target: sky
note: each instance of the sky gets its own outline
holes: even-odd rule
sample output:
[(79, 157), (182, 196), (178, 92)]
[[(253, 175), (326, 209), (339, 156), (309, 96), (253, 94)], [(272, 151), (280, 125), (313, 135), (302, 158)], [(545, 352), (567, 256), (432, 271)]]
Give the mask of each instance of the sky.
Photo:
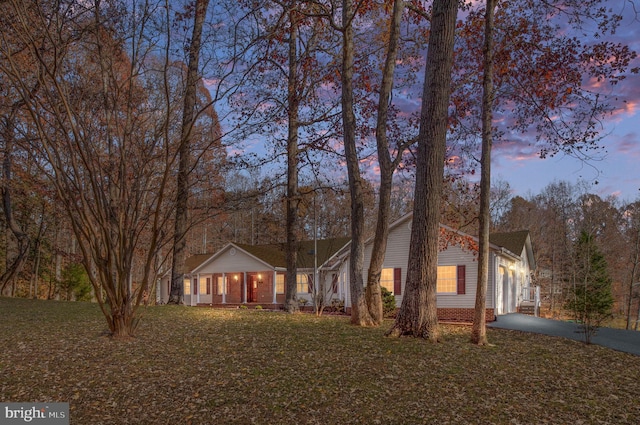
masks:
[[(596, 153), (592, 159), (585, 161), (561, 154), (541, 160), (535, 147), (527, 146), (526, 140), (515, 143), (495, 143), (492, 152), (492, 179), (494, 183), (499, 180), (509, 182), (513, 196), (526, 196), (539, 194), (547, 185), (556, 181), (567, 181), (573, 183), (583, 180), (590, 185), (590, 192), (605, 198), (613, 195), (624, 201), (632, 201), (640, 198), (640, 74), (628, 74), (626, 79), (615, 86), (604, 88), (604, 92), (617, 100), (615, 111), (602, 122), (601, 139), (602, 150)], [(609, 4), (614, 11), (622, 15), (623, 19), (614, 37), (607, 36), (607, 40), (626, 44), (640, 55), (640, 0), (609, 0)], [(258, 136), (255, 141), (246, 140), (247, 144), (230, 153), (262, 151), (264, 147), (264, 139)], [(399, 105), (400, 109), (419, 107), (419, 99), (413, 98), (408, 106)], [(636, 57), (629, 68), (640, 67), (640, 57)], [(636, 16), (632, 3), (638, 11)]]
[[(632, 201), (640, 198), (640, 75), (632, 74), (612, 89), (611, 94), (618, 98), (617, 108), (611, 116), (605, 118), (601, 132), (604, 137), (601, 142), (603, 149), (596, 159), (586, 162), (564, 155), (559, 155), (552, 158), (540, 159), (536, 152), (525, 147), (516, 145), (495, 146), (492, 153), (492, 181), (499, 179), (509, 182), (513, 195), (525, 196), (540, 193), (543, 188), (555, 181), (567, 181), (573, 183), (583, 179), (591, 185), (591, 192), (603, 197), (616, 196), (622, 201)], [(629, 2), (611, 2), (619, 7), (624, 18), (616, 34), (616, 41), (624, 42), (640, 55), (640, 17), (636, 18), (633, 10)], [(640, 67), (640, 58), (636, 57), (630, 68)], [(635, 1), (637, 9), (640, 3)]]
[(583, 180), (590, 184), (591, 192), (599, 195), (604, 198), (613, 195), (624, 201), (632, 201), (640, 198), (640, 77), (635, 76), (627, 79), (624, 84), (629, 107), (620, 111), (604, 123), (602, 144), (603, 150), (593, 159), (586, 162), (570, 156), (560, 154), (551, 158), (540, 159), (536, 152), (517, 146), (510, 146), (494, 149), (492, 153), (492, 180), (508, 181), (514, 195), (524, 196), (540, 193), (543, 188), (555, 181), (568, 181), (572, 183)]

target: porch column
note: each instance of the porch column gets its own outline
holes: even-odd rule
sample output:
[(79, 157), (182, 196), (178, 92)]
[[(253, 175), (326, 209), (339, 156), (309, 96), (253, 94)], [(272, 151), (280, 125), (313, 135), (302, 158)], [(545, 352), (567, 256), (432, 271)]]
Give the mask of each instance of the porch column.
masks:
[(246, 304), (247, 302), (247, 271), (243, 272), (243, 290), (242, 303)]
[(196, 291), (194, 284), (194, 280), (193, 276), (190, 276), (189, 278), (191, 283), (190, 288), (190, 306), (195, 306), (195, 301), (196, 295), (195, 291)]
[(503, 312), (498, 311), (498, 280), (499, 282), (498, 275), (499, 270), (500, 272), (500, 268), (498, 265), (498, 260), (495, 254), (491, 254), (489, 258), (493, 265), (493, 311), (494, 317)]
[(222, 303), (225, 304), (226, 302), (226, 290), (227, 282), (226, 273), (223, 273), (222, 276)]
[(196, 277), (197, 281), (196, 283), (197, 287), (196, 292), (197, 290), (196, 304), (200, 303), (200, 289), (199, 285), (200, 279), (200, 274), (198, 273)]
[(277, 273), (274, 268), (272, 279), (273, 285), (272, 283), (273, 289), (273, 303), (274, 305), (277, 304), (277, 296), (276, 298), (277, 292)]

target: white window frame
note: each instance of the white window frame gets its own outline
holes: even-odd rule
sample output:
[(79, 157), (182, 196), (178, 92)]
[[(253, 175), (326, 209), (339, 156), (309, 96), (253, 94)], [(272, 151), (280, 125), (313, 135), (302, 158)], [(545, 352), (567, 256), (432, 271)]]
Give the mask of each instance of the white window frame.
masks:
[(285, 281), (286, 275), (283, 273), (275, 273), (276, 293), (277, 294), (284, 294), (285, 292)]
[(184, 295), (191, 295), (191, 280), (189, 279), (184, 279), (183, 284), (183, 289)]
[(296, 278), (296, 285), (297, 293), (300, 294), (307, 294), (309, 293), (308, 289), (309, 285), (308, 274), (306, 273), (297, 273)]
[(383, 268), (381, 271), (380, 281), (380, 285), (384, 287), (388, 290), (394, 295), (394, 285), (395, 279), (394, 272), (395, 268)]

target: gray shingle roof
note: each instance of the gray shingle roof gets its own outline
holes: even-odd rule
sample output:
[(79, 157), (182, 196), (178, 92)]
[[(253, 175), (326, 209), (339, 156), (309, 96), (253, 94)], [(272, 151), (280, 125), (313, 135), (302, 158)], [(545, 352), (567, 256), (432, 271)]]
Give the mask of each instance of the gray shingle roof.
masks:
[(187, 258), (185, 261), (185, 265), (184, 269), (188, 272), (190, 272), (199, 266), (207, 260), (213, 255), (211, 254), (197, 254)]
[[(276, 267), (286, 267), (286, 243), (279, 243), (277, 244), (258, 245), (240, 244), (235, 244), (240, 248), (270, 265)], [(317, 265), (319, 266), (326, 262), (332, 256), (349, 242), (350, 239), (346, 237), (327, 239), (317, 241)], [(300, 241), (298, 251), (297, 266), (300, 268), (314, 268), (314, 240), (309, 241)]]
[(521, 231), (508, 232), (494, 233), (490, 235), (490, 243), (505, 248), (514, 254), (521, 255), (525, 246), (527, 238), (529, 234), (529, 230), (519, 230)]

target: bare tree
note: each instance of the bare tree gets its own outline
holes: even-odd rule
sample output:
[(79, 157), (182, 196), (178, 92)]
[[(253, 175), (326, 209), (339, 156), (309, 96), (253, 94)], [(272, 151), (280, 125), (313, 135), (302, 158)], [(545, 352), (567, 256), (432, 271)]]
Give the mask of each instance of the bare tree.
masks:
[(376, 228), (367, 278), (366, 294), (367, 308), (375, 325), (380, 325), (383, 320), (383, 306), (380, 283), (380, 279), (386, 250), (390, 222), (392, 183), (393, 175), (402, 158), (402, 148), (398, 149), (396, 157), (392, 160), (389, 150), (389, 145), (387, 133), (387, 124), (396, 58), (397, 58), (400, 24), (404, 8), (404, 0), (395, 0), (391, 17), (387, 54), (384, 66), (379, 96), (376, 131), (376, 141), (380, 174), (380, 180), (378, 204), (378, 212)]
[[(152, 14), (151, 4), (122, 20), (122, 9), (110, 3), (81, 4), (61, 2), (10, 1), (5, 3), (13, 17), (11, 32), (21, 40), (23, 51), (38, 69), (37, 76), (44, 90), (34, 95), (25, 81), (33, 74), (25, 75), (22, 63), (17, 61), (11, 44), (0, 43), (0, 67), (8, 82), (24, 102), (30, 118), (27, 124), (37, 136), (30, 147), (42, 165), (41, 172), (48, 176), (69, 218), (98, 302), (113, 336), (122, 337), (133, 335), (139, 319), (136, 313), (141, 301), (157, 276), (157, 253), (170, 239), (170, 232), (166, 232), (173, 208), (169, 184), (176, 154), (174, 141), (163, 136), (171, 118), (145, 88), (158, 78), (143, 35)], [(141, 271), (134, 279), (134, 258)]]
[(171, 289), (168, 304), (180, 304), (183, 296), (183, 283), (187, 227), (187, 214), (190, 188), (189, 177), (192, 167), (192, 160), (191, 143), (196, 115), (197, 100), (196, 96), (197, 84), (200, 79), (199, 72), (199, 62), (203, 24), (207, 11), (209, 0), (196, 0), (192, 35), (190, 40), (184, 100), (180, 142), (178, 152), (179, 157), (177, 181), (176, 215), (174, 225), (174, 236), (171, 275)]
[(436, 299), (437, 267), (440, 227), (440, 209), (444, 172), (444, 165), (453, 55), (453, 50), (458, 2), (454, 0), (435, 0), (433, 4), (431, 26), (426, 63), (425, 80), (423, 93), (416, 170), (416, 183), (408, 269), (402, 305), (393, 326), (387, 333), (392, 336), (409, 335), (426, 338), (434, 342), (439, 340)]
[[(628, 288), (626, 308), (626, 330), (632, 329), (633, 318), (632, 311), (634, 296), (639, 285), (640, 277), (640, 202), (637, 201), (624, 208), (625, 212), (625, 228), (623, 232), (623, 237), (627, 242), (627, 246), (630, 247), (628, 257), (628, 278), (627, 282)], [(637, 320), (635, 328), (637, 330)]]
[(14, 104), (10, 112), (6, 115), (2, 121), (2, 141), (4, 157), (2, 163), (2, 182), (0, 190), (2, 197), (2, 207), (4, 214), (6, 225), (11, 233), (15, 238), (17, 242), (17, 251), (13, 259), (9, 261), (7, 267), (0, 277), (0, 294), (3, 294), (7, 285), (11, 282), (15, 282), (15, 278), (22, 268), (27, 259), (28, 252), (31, 242), (29, 235), (24, 231), (20, 227), (16, 221), (13, 211), (13, 203), (12, 199), (13, 187), (13, 158), (16, 147), (15, 138), (15, 122), (18, 104)]
[(471, 338), (472, 342), (479, 345), (484, 345), (488, 344), (486, 333), (486, 298), (488, 282), (489, 268), (490, 199), (491, 191), (491, 165), (493, 101), (494, 94), (493, 85), (493, 63), (494, 49), (493, 36), (494, 14), (496, 4), (494, 0), (486, 0), (484, 46), (483, 52), (484, 58), (483, 82), (482, 117), (482, 142), (480, 194), (478, 277), (475, 304), (475, 308)]
[(364, 226), (364, 207), (363, 178), (360, 172), (360, 164), (356, 148), (356, 119), (354, 111), (353, 96), (354, 40), (353, 18), (355, 18), (356, 10), (351, 0), (342, 0), (342, 26), (341, 30), (343, 38), (341, 79), (342, 89), (341, 97), (342, 107), (343, 132), (345, 156), (347, 167), (351, 200), (351, 230), (350, 265), (351, 322), (363, 326), (373, 325), (373, 321), (370, 315), (366, 304), (363, 275), (364, 263), (364, 243), (365, 239)]

